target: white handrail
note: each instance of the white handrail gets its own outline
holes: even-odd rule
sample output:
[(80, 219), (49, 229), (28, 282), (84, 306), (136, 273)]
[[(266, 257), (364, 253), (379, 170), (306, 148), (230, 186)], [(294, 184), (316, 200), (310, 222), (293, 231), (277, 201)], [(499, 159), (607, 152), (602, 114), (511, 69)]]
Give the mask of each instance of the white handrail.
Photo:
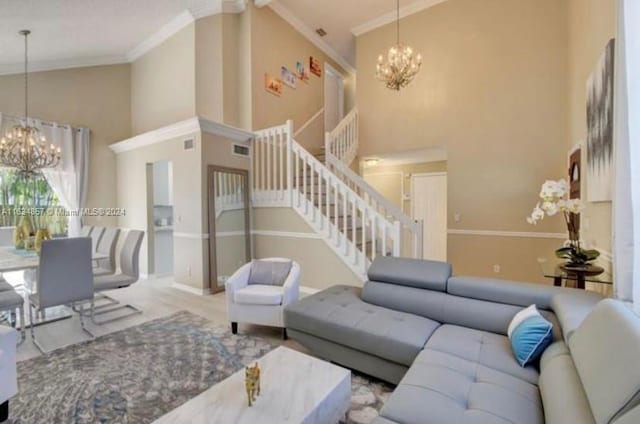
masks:
[(325, 133), (325, 152), (334, 156), (347, 165), (350, 165), (357, 156), (358, 148), (358, 126), (359, 116), (357, 108), (353, 108), (340, 122), (333, 130)]
[(251, 183), (251, 197), (253, 206), (272, 207), (293, 207), (322, 237), (350, 268), (364, 279), (371, 260), (380, 255), (389, 255), (400, 256), (402, 249), (402, 224), (398, 221), (392, 221), (381, 213), (364, 198), (351, 188), (338, 176), (295, 141), (292, 136), (293, 132), (292, 122), (288, 121), (286, 125), (270, 128), (256, 132), (252, 152)]
[(324, 107), (317, 112), (308, 120), (304, 123), (297, 129), (293, 135), (294, 139), (298, 137), (303, 131), (313, 123), (316, 119), (324, 114)]

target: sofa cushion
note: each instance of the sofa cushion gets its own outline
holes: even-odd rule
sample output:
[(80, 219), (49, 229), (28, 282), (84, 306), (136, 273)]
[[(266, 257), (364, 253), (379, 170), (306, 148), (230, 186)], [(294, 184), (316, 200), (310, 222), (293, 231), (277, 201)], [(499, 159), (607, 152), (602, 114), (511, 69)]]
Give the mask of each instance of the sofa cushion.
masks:
[(375, 306), (361, 301), (358, 288), (348, 286), (335, 286), (303, 299), (285, 308), (285, 323), (286, 327), (356, 349), (390, 361), (409, 366), (424, 346), (426, 341), (440, 324), (436, 322), (422, 317)]
[(17, 308), (24, 303), (24, 299), (13, 290), (9, 290), (0, 292), (0, 308), (5, 309), (12, 308)]
[(562, 330), (565, 342), (567, 343), (575, 331), (586, 317), (604, 297), (594, 292), (582, 290), (574, 290), (574, 292), (568, 293), (563, 293), (556, 295), (552, 298), (551, 306), (562, 327)]
[(13, 286), (4, 280), (0, 278), (0, 292), (5, 291), (12, 291), (14, 290)]
[(640, 369), (638, 362), (640, 355), (640, 318), (623, 303), (612, 299), (608, 299), (600, 302), (576, 330), (569, 340), (568, 346), (588, 399), (596, 422), (600, 424), (608, 423), (640, 404)]
[[(454, 295), (442, 292), (411, 287), (403, 287), (387, 283), (368, 281), (362, 291), (362, 298), (365, 302), (400, 311), (425, 317), (440, 322), (506, 335), (509, 324), (514, 316), (523, 308), (518, 305), (512, 305)], [(540, 310), (541, 314), (548, 320), (554, 324), (554, 340), (562, 337), (560, 326), (556, 324), (556, 319), (552, 312)]]
[(285, 282), (292, 268), (292, 260), (252, 260), (250, 268), (250, 273), (248, 281), (248, 285), (265, 285), (282, 286)]
[(535, 385), (538, 379), (538, 372), (534, 366), (521, 367), (513, 356), (509, 339), (502, 335), (446, 324), (438, 328), (427, 342), (426, 348), (456, 356), (514, 377)]
[(538, 424), (544, 422), (542, 407), (536, 385), (482, 364), (480, 361), (464, 359), (458, 355), (431, 349), (428, 345), (417, 358), (381, 411), (381, 415), (384, 419), (405, 424), (494, 423), (509, 423)]
[(245, 287), (234, 292), (234, 302), (239, 304), (260, 305), (279, 305), (282, 303), (283, 295), (283, 288), (279, 286), (267, 285), (261, 285), (253, 284)]
[(545, 422), (549, 424), (559, 424), (572, 423), (591, 424), (595, 423), (588, 401), (576, 369), (565, 342), (558, 341), (545, 350), (540, 361), (540, 368), (539, 389), (544, 406)]
[(383, 256), (377, 256), (369, 268), (368, 275), (369, 280), (399, 285), (446, 292), (447, 282), (451, 274), (452, 269), (450, 264), (443, 262)]

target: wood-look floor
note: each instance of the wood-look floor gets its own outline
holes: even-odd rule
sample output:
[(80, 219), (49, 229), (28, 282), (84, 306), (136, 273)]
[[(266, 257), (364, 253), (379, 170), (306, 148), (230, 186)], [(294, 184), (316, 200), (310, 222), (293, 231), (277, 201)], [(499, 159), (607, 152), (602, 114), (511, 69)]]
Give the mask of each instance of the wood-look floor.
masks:
[[(133, 305), (143, 310), (144, 313), (102, 325), (94, 325), (90, 320), (86, 319), (87, 327), (96, 337), (136, 325), (183, 310), (196, 314), (205, 318), (220, 326), (227, 326), (225, 296), (224, 292), (213, 295), (201, 296), (193, 294), (171, 287), (172, 278), (142, 280), (128, 288), (107, 292), (108, 295), (122, 302)], [(36, 337), (42, 346), (48, 351), (91, 339), (81, 329), (78, 317), (76, 313), (72, 318), (35, 327)], [(239, 332), (247, 332), (277, 341), (281, 341), (281, 330), (267, 327), (239, 324)], [(32, 342), (28, 330), (26, 340), (18, 348), (18, 361), (32, 358), (41, 354)], [(297, 350), (306, 351), (301, 346), (293, 341), (289, 340), (284, 344)]]

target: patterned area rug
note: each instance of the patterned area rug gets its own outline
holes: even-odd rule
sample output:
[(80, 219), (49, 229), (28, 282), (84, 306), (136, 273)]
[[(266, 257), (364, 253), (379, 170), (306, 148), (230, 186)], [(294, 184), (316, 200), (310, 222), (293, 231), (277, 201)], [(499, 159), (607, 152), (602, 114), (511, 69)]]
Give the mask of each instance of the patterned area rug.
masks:
[[(276, 343), (249, 335), (232, 335), (228, 328), (215, 326), (204, 318), (182, 311), (165, 318), (155, 320), (89, 341), (59, 349), (47, 355), (20, 362), (18, 368), (20, 394), (11, 400), (11, 424), (61, 423), (149, 423), (212, 386), (276, 347)], [(388, 385), (354, 374), (352, 380), (352, 406), (348, 416), (348, 423), (364, 424), (372, 421), (393, 389)]]

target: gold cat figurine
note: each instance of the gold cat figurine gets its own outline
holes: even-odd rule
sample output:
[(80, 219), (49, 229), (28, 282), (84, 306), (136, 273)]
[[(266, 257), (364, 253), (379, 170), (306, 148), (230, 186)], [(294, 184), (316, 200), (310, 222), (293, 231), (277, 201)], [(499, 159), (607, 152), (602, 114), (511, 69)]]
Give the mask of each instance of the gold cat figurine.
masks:
[(257, 362), (253, 367), (245, 367), (245, 385), (248, 398), (248, 405), (250, 408), (255, 401), (256, 401), (256, 397), (260, 395), (260, 368)]

